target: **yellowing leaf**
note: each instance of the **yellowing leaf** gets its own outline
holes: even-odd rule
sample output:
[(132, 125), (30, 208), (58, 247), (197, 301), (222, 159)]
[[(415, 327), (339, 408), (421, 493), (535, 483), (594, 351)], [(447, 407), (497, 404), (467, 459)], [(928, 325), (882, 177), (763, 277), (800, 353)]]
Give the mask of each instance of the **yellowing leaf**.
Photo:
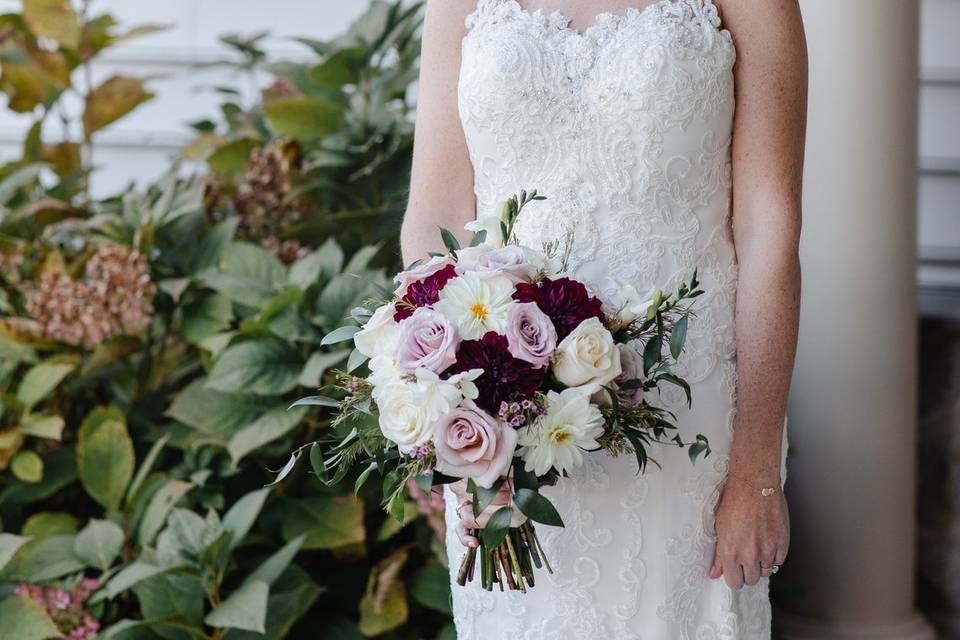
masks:
[(25, 418), (19, 427), (20, 432), (27, 435), (52, 440), (60, 441), (65, 424), (64, 420), (61, 416), (55, 415), (46, 415), (34, 414)]
[(48, 38), (54, 40), (64, 47), (73, 50), (78, 49), (80, 40), (81, 30), (80, 23), (77, 15), (71, 7), (69, 0), (23, 0), (23, 18), (30, 29), (36, 36)]
[(14, 475), (23, 482), (34, 483), (40, 482), (43, 478), (43, 460), (38, 454), (32, 451), (20, 451), (14, 458), (11, 465), (11, 469)]
[(304, 98), (285, 98), (269, 101), (264, 108), (266, 117), (270, 124), (280, 135), (303, 140), (312, 140), (324, 137), (340, 128), (343, 115), (342, 108), (334, 104), (320, 100)]
[(105, 407), (94, 410), (84, 421), (80, 429), (77, 447), (78, 472), (83, 486), (91, 497), (108, 510), (116, 509), (120, 504), (133, 474), (135, 457), (132, 441), (127, 431), (123, 414), (113, 407)]
[(382, 601), (382, 606), (376, 608), (373, 596), (369, 593), (364, 596), (360, 603), (360, 620), (358, 626), (359, 630), (367, 637), (372, 637), (396, 628), (402, 625), (407, 621), (409, 613), (405, 587), (401, 581), (395, 581), (392, 585)]
[(146, 90), (142, 80), (126, 76), (117, 75), (110, 78), (94, 89), (87, 97), (83, 117), (85, 135), (88, 139), (92, 134), (124, 116), (141, 104), (153, 98), (154, 94)]

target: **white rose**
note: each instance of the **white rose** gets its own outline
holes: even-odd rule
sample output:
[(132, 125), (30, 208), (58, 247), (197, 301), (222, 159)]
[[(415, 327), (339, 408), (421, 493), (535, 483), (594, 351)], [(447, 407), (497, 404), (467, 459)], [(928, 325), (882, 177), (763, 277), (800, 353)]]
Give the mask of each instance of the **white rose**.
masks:
[(614, 342), (612, 335), (595, 316), (582, 321), (557, 347), (552, 367), (556, 379), (568, 387), (580, 389), (586, 393), (592, 393), (618, 376), (621, 372), (620, 352)]
[(379, 410), (379, 425), (384, 437), (397, 444), (401, 452), (409, 452), (413, 447), (425, 445), (432, 437), (434, 424), (442, 417), (451, 412), (461, 400), (462, 396), (459, 386), (439, 379), (436, 374), (425, 369), (417, 369), (417, 381), (396, 380), (374, 389), (373, 395)]
[(354, 335), (354, 342), (356, 349), (369, 358), (373, 358), (388, 353), (392, 356), (396, 347), (398, 324), (394, 319), (395, 307), (394, 303), (388, 303), (377, 308), (371, 317), (366, 323), (363, 328)]

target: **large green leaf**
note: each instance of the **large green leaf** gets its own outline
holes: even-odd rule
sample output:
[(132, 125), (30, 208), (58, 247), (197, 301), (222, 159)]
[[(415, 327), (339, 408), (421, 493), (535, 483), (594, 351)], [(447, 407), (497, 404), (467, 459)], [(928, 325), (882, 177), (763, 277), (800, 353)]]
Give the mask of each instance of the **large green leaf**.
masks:
[(282, 578), (275, 584), (271, 584), (268, 602), (265, 634), (247, 631), (231, 630), (226, 636), (226, 640), (283, 640), (294, 637), (290, 634), (291, 626), (310, 609), (322, 590), (305, 571), (296, 565), (291, 565), (284, 573)]
[(194, 483), (178, 480), (170, 480), (153, 494), (145, 511), (139, 527), (138, 538), (141, 545), (150, 544), (163, 526), (167, 517), (179, 500), (194, 487)]
[(265, 114), (269, 123), (280, 135), (306, 141), (322, 138), (336, 131), (340, 128), (344, 113), (342, 107), (334, 103), (318, 99), (293, 97), (270, 100), (264, 106)]
[(365, 48), (356, 47), (342, 49), (329, 56), (321, 63), (310, 69), (308, 76), (312, 83), (331, 89), (338, 89), (347, 84), (356, 84), (360, 73), (364, 67), (368, 53)]
[(327, 370), (346, 359), (350, 353), (349, 349), (329, 352), (315, 351), (308, 360), (299, 378), (299, 383), (301, 386), (314, 388), (319, 387), (322, 377)]
[(204, 620), (207, 625), (217, 628), (233, 628), (261, 633), (265, 632), (269, 585), (265, 582), (257, 580), (245, 582), (208, 614)]
[(127, 591), (139, 583), (147, 579), (171, 570), (170, 568), (150, 564), (141, 560), (137, 560), (122, 569), (110, 578), (104, 587), (93, 596), (92, 603), (105, 599), (111, 599)]
[(286, 508), (282, 531), (285, 540), (291, 540), (305, 534), (303, 549), (328, 549), (363, 542), (365, 538), (365, 531), (363, 521), (363, 505), (359, 498), (352, 496), (339, 496), (319, 495), (300, 500), (292, 500), (285, 501)]
[(299, 551), (304, 541), (304, 536), (299, 536), (282, 547), (259, 565), (257, 569), (246, 578), (246, 580), (256, 580), (264, 582), (268, 584), (273, 584), (282, 574), (285, 571)]
[(31, 368), (20, 382), (17, 392), (17, 400), (23, 405), (28, 408), (32, 407), (52, 392), (68, 374), (72, 372), (76, 367), (75, 363), (61, 362), (43, 362)]
[(288, 409), (277, 408), (269, 411), (261, 416), (255, 421), (234, 435), (227, 444), (227, 448), (233, 460), (238, 461), (249, 453), (264, 445), (285, 435), (295, 428), (302, 420), (306, 414), (308, 407), (295, 407)]
[(214, 365), (207, 382), (206, 387), (219, 391), (256, 394), (261, 395), (281, 395), (295, 388), (304, 363), (299, 353), (283, 341), (273, 338), (264, 338), (243, 342), (227, 348)]
[[(175, 573), (161, 573), (139, 582), (132, 588), (139, 602), (143, 617), (149, 619), (174, 619), (181, 623), (201, 628), (204, 612), (204, 604), (207, 599), (207, 594), (199, 579), (191, 575)], [(153, 631), (167, 640), (196, 640), (198, 636), (185, 630), (156, 626)]]
[(202, 274), (201, 279), (206, 285), (218, 291), (233, 301), (255, 308), (260, 308), (272, 299), (287, 280), (287, 269), (272, 253), (258, 246), (243, 242), (231, 242), (223, 252), (219, 270), (209, 269)]
[(74, 543), (74, 553), (89, 566), (104, 571), (108, 570), (122, 550), (124, 539), (124, 533), (122, 528), (112, 521), (94, 519), (76, 535)]
[(236, 433), (272, 409), (284, 407), (271, 398), (247, 393), (225, 393), (211, 389), (206, 386), (206, 379), (198, 379), (177, 395), (167, 413), (171, 417), (205, 434), (216, 438), (224, 444)]
[(54, 536), (74, 534), (78, 532), (78, 519), (72, 514), (60, 512), (40, 512), (29, 517), (22, 527), (21, 535), (35, 539), (41, 539)]
[(409, 584), (410, 597), (422, 605), (448, 615), (452, 614), (451, 603), (451, 590), (449, 570), (440, 564), (431, 564), (424, 567), (413, 576)]
[(220, 294), (209, 294), (183, 308), (183, 317), (181, 327), (182, 334), (190, 342), (197, 343), (229, 327), (233, 316), (233, 311), (231, 301), (227, 296)]
[(133, 443), (127, 431), (123, 414), (115, 407), (105, 407), (94, 410), (85, 420), (80, 428), (77, 449), (78, 472), (83, 486), (91, 497), (108, 510), (114, 510), (119, 507), (134, 472), (135, 458)]
[(365, 299), (375, 294), (375, 279), (368, 274), (361, 276), (348, 273), (343, 273), (334, 277), (323, 290), (317, 303), (318, 319), (324, 327), (332, 329), (343, 324), (351, 309), (361, 305)]
[(0, 532), (0, 572), (4, 568), (18, 550), (30, 540), (30, 538), (9, 533), (4, 533)]
[(251, 529), (262, 509), (270, 490), (269, 488), (261, 488), (245, 495), (235, 502), (223, 517), (222, 524), (224, 530), (229, 532), (232, 536), (229, 548), (236, 548)]
[(28, 597), (11, 596), (0, 601), (0, 619), (2, 623), (0, 627), (0, 640), (47, 640), (60, 637), (62, 634), (46, 612), (43, 606)]
[(4, 581), (19, 581), (42, 582), (57, 579), (84, 569), (85, 563), (74, 552), (75, 535), (57, 535), (38, 540), (32, 540), (18, 550), (0, 575)]

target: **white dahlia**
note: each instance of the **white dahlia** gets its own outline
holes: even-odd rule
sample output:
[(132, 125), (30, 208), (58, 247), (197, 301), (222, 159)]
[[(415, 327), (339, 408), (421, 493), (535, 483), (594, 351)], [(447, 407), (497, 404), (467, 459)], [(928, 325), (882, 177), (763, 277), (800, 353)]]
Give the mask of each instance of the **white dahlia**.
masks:
[(532, 425), (519, 429), (519, 454), (525, 463), (525, 469), (539, 476), (554, 468), (561, 474), (581, 465), (583, 461), (583, 452), (599, 448), (598, 438), (604, 433), (604, 422), (600, 410), (590, 402), (589, 395), (578, 389), (566, 389), (561, 392), (550, 391), (547, 396), (547, 410)]
[(456, 324), (462, 339), (467, 340), (479, 339), (488, 331), (503, 333), (506, 328), (508, 311), (515, 302), (512, 298), (514, 283), (506, 276), (491, 276), (483, 277), (475, 272), (468, 272), (449, 281), (440, 292), (438, 301), (434, 304), (434, 308)]

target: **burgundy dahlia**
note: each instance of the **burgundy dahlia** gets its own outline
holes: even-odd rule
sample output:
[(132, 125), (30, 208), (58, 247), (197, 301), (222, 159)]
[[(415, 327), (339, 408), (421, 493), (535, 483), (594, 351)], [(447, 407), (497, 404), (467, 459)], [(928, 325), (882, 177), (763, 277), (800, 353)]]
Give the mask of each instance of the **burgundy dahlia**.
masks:
[(507, 337), (490, 331), (479, 340), (469, 340), (461, 342), (457, 356), (457, 362), (450, 371), (456, 373), (478, 368), (483, 369), (484, 373), (475, 380), (480, 395), (475, 401), (477, 405), (492, 415), (496, 415), (502, 402), (521, 401), (529, 398), (540, 388), (547, 368), (535, 368), (529, 363), (514, 357), (509, 353)]
[(591, 317), (597, 317), (603, 323), (604, 319), (601, 300), (590, 295), (583, 284), (568, 278), (561, 278), (554, 280), (545, 277), (538, 284), (518, 283), (512, 298), (521, 302), (534, 302), (552, 321), (557, 332), (558, 342), (564, 338), (584, 320)]
[(424, 279), (409, 286), (406, 293), (396, 306), (394, 320), (398, 322), (410, 316), (416, 308), (431, 305), (438, 301), (440, 292), (449, 280), (453, 279), (456, 275), (456, 265), (450, 264)]

